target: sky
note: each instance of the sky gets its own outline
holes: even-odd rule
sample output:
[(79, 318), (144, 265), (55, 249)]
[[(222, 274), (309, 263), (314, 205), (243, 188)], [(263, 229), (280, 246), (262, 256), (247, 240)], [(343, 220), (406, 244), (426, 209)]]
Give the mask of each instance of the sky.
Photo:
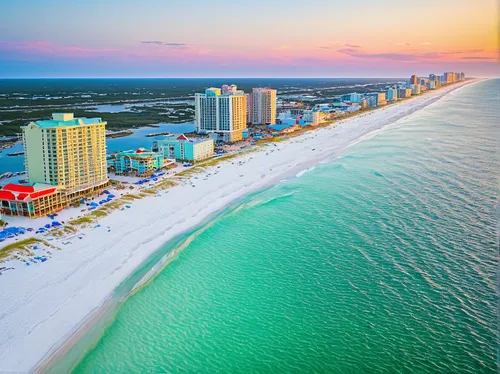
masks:
[(79, 0), (0, 0), (0, 78), (35, 77), (375, 77), (406, 77), (412, 74), (425, 75), (447, 71), (465, 72), (467, 76), (483, 77), (500, 76), (499, 61), (499, 24), (500, 12), (497, 0), (254, 0)]

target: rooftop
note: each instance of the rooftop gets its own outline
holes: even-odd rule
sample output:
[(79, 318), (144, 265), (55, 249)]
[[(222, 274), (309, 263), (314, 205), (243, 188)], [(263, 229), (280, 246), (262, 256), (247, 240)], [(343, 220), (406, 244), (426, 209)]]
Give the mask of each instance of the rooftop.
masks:
[(152, 152), (143, 148), (140, 148), (136, 150), (123, 151), (116, 154), (115, 157), (118, 156), (122, 157), (125, 156), (136, 158), (142, 158), (147, 159), (145, 158), (150, 158), (158, 154), (157, 152)]
[(8, 184), (3, 187), (0, 191), (0, 200), (25, 201), (36, 198), (51, 194), (56, 192), (57, 187), (51, 185), (39, 183), (32, 184)]
[(71, 126), (92, 125), (90, 124), (107, 123), (101, 120), (103, 119), (98, 117), (94, 118), (88, 118), (84, 117), (74, 118), (73, 113), (52, 113), (52, 120), (45, 120), (35, 121), (34, 123), (38, 126), (42, 128), (66, 127)]
[(189, 138), (183, 134), (179, 134), (181, 135), (166, 136), (159, 140), (162, 141), (188, 141), (195, 144), (200, 143), (212, 140), (209, 138), (197, 138), (199, 137), (193, 138)]

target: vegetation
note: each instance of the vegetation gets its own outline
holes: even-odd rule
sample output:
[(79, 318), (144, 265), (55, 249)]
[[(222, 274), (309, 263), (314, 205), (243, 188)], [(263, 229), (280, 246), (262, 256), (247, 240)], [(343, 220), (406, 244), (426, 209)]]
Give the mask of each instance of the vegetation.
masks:
[[(247, 92), (254, 87), (270, 86), (277, 89), (281, 95), (312, 95), (320, 101), (355, 90), (361, 93), (380, 90), (389, 82), (385, 79), (239, 79), (230, 82), (226, 79), (41, 79), (31, 80), (10, 79), (0, 81), (0, 107), (1, 117), (0, 136), (10, 136), (21, 132), (19, 127), (29, 122), (49, 118), (54, 111), (74, 112), (76, 116), (101, 117), (108, 122), (107, 128), (111, 130), (121, 130), (162, 123), (180, 123), (193, 120), (192, 102), (194, 93), (203, 91), (206, 87), (234, 83)], [(113, 113), (100, 113), (95, 111), (96, 105), (130, 104), (128, 111)], [(183, 103), (166, 101), (172, 99), (189, 101)], [(365, 86), (352, 87), (356, 84), (369, 84)], [(148, 106), (136, 105), (145, 102), (149, 102)]]
[(93, 221), (91, 217), (87, 216), (84, 216), (73, 220), (69, 222), (71, 225), (78, 226), (92, 223)]
[(24, 252), (28, 255), (32, 255), (31, 249), (30, 247), (36, 244), (41, 243), (49, 247), (56, 248), (49, 243), (43, 240), (35, 238), (29, 238), (12, 243), (0, 249), (0, 260), (6, 260), (10, 258), (15, 255), (15, 252)]

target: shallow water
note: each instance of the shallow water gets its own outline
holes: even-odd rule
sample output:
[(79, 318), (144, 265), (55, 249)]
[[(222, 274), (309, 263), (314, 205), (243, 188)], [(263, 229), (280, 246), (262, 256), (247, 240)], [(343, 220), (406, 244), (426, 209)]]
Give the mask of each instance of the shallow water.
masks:
[(239, 207), (229, 209), (203, 229), (154, 280), (126, 301), (99, 341), (75, 369), (77, 373), (100, 372), (292, 372), (385, 373), (389, 372), (442, 373), (496, 373), (496, 335), (498, 298), (495, 292), (498, 253), (496, 210), (499, 180), (500, 79), (463, 88), (352, 148), (343, 157), (245, 199)]

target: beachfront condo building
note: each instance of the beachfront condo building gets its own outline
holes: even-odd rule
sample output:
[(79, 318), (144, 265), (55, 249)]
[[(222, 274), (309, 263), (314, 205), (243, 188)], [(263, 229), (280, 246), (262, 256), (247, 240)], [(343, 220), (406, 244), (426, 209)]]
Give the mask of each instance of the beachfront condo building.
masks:
[(411, 96), (412, 94), (412, 89), (410, 88), (401, 88), (399, 89), (398, 90), (398, 97), (401, 98), (407, 98)]
[(235, 85), (228, 86), (224, 85), (222, 89), (216, 88), (207, 88), (204, 94), (195, 94), (195, 119), (198, 133), (203, 134), (210, 134), (216, 141), (233, 142), (241, 140), (243, 131), (246, 127), (247, 120), (246, 117), (246, 97), (243, 91), (237, 89)]
[(323, 113), (318, 110), (304, 110), (302, 117), (306, 125), (312, 126), (316, 126), (320, 124), (323, 120)]
[(107, 162), (108, 170), (118, 175), (131, 175), (141, 177), (149, 176), (162, 169), (170, 167), (175, 167), (175, 159), (166, 159), (163, 152), (152, 152), (142, 148), (136, 150), (120, 152), (109, 156)]
[(418, 82), (418, 77), (416, 75), (412, 75), (410, 79), (410, 84), (417, 84)]
[(444, 75), (443, 79), (444, 83), (448, 84), (453, 83), (459, 81), (460, 76), (462, 76), (458, 73), (450, 72), (445, 72)]
[(182, 134), (179, 136), (170, 136), (153, 142), (152, 152), (159, 152), (163, 154), (166, 159), (175, 159), (181, 161), (199, 162), (214, 156), (214, 140), (211, 138), (189, 138)]
[(412, 84), (411, 87), (411, 92), (412, 90), (411, 94), (414, 95), (419, 95), (421, 92), (421, 85), (419, 84)]
[(275, 89), (267, 88), (253, 88), (251, 95), (252, 96), (250, 113), (252, 118), (251, 123), (254, 124), (259, 124), (274, 125), (276, 122), (276, 102), (277, 92)]
[(385, 92), (383, 93), (369, 93), (365, 94), (365, 97), (367, 101), (367, 107), (371, 108), (386, 104), (386, 94)]
[(349, 93), (351, 94), (346, 94), (341, 96), (340, 99), (343, 101), (345, 101), (353, 103), (360, 103), (361, 100), (363, 96), (361, 94), (355, 93)]
[(246, 120), (247, 124), (252, 123), (252, 109), (253, 105), (252, 102), (253, 96), (250, 92), (250, 94), (246, 93), (248, 94), (245, 94), (246, 100)]
[(25, 166), (29, 185), (8, 185), (8, 190), (3, 189), (0, 198), (3, 212), (7, 214), (34, 217), (45, 215), (68, 206), (91, 194), (98, 194), (107, 186), (108, 182), (106, 159), (106, 151), (105, 122), (100, 118), (76, 118), (70, 113), (54, 113), (51, 119), (32, 122), (22, 127), (25, 158)]
[(398, 99), (398, 91), (396, 87), (392, 87), (388, 89), (386, 93), (386, 100), (389, 101), (394, 101)]

